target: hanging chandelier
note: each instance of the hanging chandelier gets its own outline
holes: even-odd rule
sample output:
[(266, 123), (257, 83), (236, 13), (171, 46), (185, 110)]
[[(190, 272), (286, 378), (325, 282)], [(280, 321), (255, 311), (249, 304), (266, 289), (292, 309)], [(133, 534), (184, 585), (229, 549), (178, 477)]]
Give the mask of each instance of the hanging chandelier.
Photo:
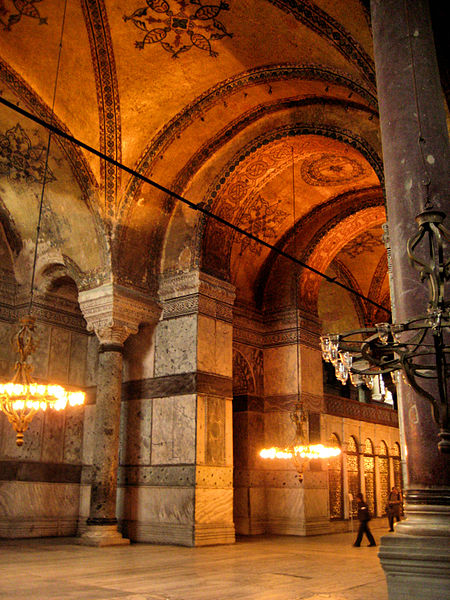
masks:
[[(353, 385), (373, 384), (374, 379), (390, 374), (395, 384), (400, 376), (421, 396), (431, 402), (434, 420), (440, 427), (438, 448), (441, 452), (450, 453), (448, 386), (450, 371), (449, 359), (450, 303), (445, 300), (445, 284), (450, 280), (450, 261), (444, 258), (445, 243), (450, 243), (450, 232), (444, 227), (445, 213), (429, 208), (415, 218), (419, 231), (407, 241), (407, 252), (412, 265), (418, 270), (422, 281), (427, 281), (429, 290), (428, 305), (424, 313), (401, 323), (379, 323), (374, 326), (337, 334), (328, 334), (321, 337), (322, 358), (334, 365), (337, 378), (345, 385), (349, 376)], [(425, 250), (418, 255), (415, 248), (426, 238)], [(435, 394), (429, 387), (430, 382), (434, 382)]]
[(328, 459), (341, 455), (341, 450), (337, 447), (328, 447), (321, 444), (310, 444), (306, 441), (307, 437), (305, 432), (307, 417), (301, 402), (299, 400), (290, 414), (291, 419), (295, 426), (295, 435), (293, 441), (287, 446), (283, 448), (279, 447), (264, 448), (259, 453), (262, 458), (267, 459), (289, 459), (293, 461), (301, 482), (303, 475), (304, 465), (305, 461), (315, 459)]
[(33, 336), (35, 325), (35, 318), (31, 315), (27, 315), (20, 320), (21, 326), (15, 338), (15, 343), (19, 358), (15, 366), (15, 373), (11, 382), (0, 384), (0, 409), (7, 417), (16, 432), (16, 443), (19, 447), (23, 445), (24, 432), (28, 429), (30, 422), (38, 410), (46, 411), (48, 407), (55, 410), (65, 409), (67, 405), (73, 406), (82, 405), (85, 400), (85, 392), (78, 391), (74, 392), (66, 391), (62, 386), (51, 384), (43, 385), (32, 381), (31, 377), (33, 365), (27, 362), (28, 357), (36, 350), (37, 344)]
[[(65, 409), (67, 405), (73, 406), (82, 405), (85, 400), (85, 393), (80, 391), (73, 392), (65, 390), (62, 386), (54, 384), (41, 384), (31, 380), (33, 366), (27, 359), (34, 353), (37, 347), (37, 342), (34, 338), (35, 318), (32, 314), (34, 287), (40, 227), (43, 211), (43, 203), (48, 170), (48, 163), (51, 141), (51, 131), (50, 129), (47, 144), (37, 223), (35, 248), (32, 269), (29, 308), (29, 314), (20, 319), (20, 326), (15, 338), (15, 344), (19, 357), (15, 365), (15, 372), (11, 381), (6, 383), (0, 383), (0, 410), (5, 414), (16, 433), (16, 445), (23, 446), (24, 434), (37, 411), (50, 409), (59, 410)], [(60, 62), (67, 1), (64, 6), (64, 10), (53, 94), (53, 99), (51, 115), (51, 122), (53, 122), (56, 91)]]

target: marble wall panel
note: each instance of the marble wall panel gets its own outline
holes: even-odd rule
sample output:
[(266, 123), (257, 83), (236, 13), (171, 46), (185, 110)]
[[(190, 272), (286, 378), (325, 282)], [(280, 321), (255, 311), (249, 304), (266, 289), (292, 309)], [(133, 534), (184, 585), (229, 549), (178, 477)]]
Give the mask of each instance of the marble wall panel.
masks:
[(35, 328), (35, 339), (37, 340), (38, 344), (36, 352), (30, 357), (29, 361), (33, 366), (33, 377), (45, 379), (49, 376), (49, 361), (50, 343), (51, 327), (45, 323), (37, 322)]
[(60, 382), (67, 382), (69, 375), (70, 346), (71, 332), (67, 330), (62, 329), (52, 326), (50, 340), (49, 363), (48, 374), (50, 378)]
[(211, 489), (197, 488), (195, 495), (195, 519), (196, 523), (233, 523), (233, 489)]
[(321, 352), (305, 345), (301, 345), (300, 349), (301, 355), (301, 389), (305, 392), (317, 395), (323, 395), (323, 372)]
[(266, 488), (267, 510), (267, 517), (269, 520), (274, 519), (278, 520), (283, 519), (300, 523), (304, 522), (304, 490), (300, 488), (279, 489), (281, 488)]
[[(16, 434), (11, 425), (7, 422), (3, 429), (3, 436), (1, 442), (1, 457), (4, 458), (38, 461), (41, 457), (41, 442), (44, 419), (44, 415), (42, 411), (38, 411), (33, 418), (29, 427), (24, 434), (24, 442), (22, 447), (16, 446)], [(5, 416), (1, 415), (2, 419)]]
[(198, 315), (198, 369), (206, 372), (218, 374), (232, 378), (232, 325), (223, 321), (202, 315)]
[(69, 484), (34, 482), (9, 481), (0, 483), (0, 519), (10, 519), (31, 517), (36, 518), (44, 517), (49, 518), (56, 518), (60, 516), (71, 517), (77, 517), (79, 509), (79, 486), (75, 484)]
[(151, 461), (153, 465), (162, 464), (174, 464), (185, 463), (192, 464), (195, 460), (196, 401), (196, 395), (185, 395), (172, 398), (154, 398), (153, 403), (152, 428), (151, 455)]
[(129, 336), (124, 345), (123, 366), (123, 382), (138, 380), (154, 377), (154, 356), (155, 350), (154, 346), (155, 338), (155, 325), (144, 325), (139, 328), (138, 334)]
[(41, 460), (45, 462), (54, 463), (61, 462), (63, 455), (65, 420), (65, 411), (60, 411), (48, 410), (45, 412), (42, 442)]
[(79, 464), (81, 461), (83, 438), (84, 417), (85, 407), (68, 407), (65, 412), (65, 428), (64, 445), (63, 460), (67, 463)]
[(216, 319), (202, 315), (198, 315), (198, 368), (199, 370), (211, 373), (216, 373), (216, 345), (217, 341), (216, 336)]
[(137, 400), (122, 401), (121, 411), (120, 434), (119, 461), (120, 465), (131, 465), (150, 464), (151, 433), (152, 425), (152, 416), (153, 400)]
[(293, 441), (295, 436), (295, 426), (290, 418), (290, 414), (287, 410), (282, 412), (269, 412), (264, 414), (264, 443), (265, 447), (271, 447), (276, 446), (281, 447), (285, 447)]
[(206, 405), (206, 464), (213, 465), (217, 465), (224, 464), (225, 460), (225, 403), (222, 399), (209, 397), (205, 399)]
[(197, 368), (197, 315), (189, 315), (181, 317), (159, 322), (156, 328), (155, 355), (155, 377), (171, 374), (192, 372)]
[(320, 518), (329, 518), (329, 509), (327, 487), (322, 489), (307, 489), (304, 496), (305, 518), (307, 520), (316, 520)]
[(297, 392), (297, 351), (295, 345), (288, 345), (284, 346), (270, 347), (264, 350), (264, 388), (266, 396), (276, 395), (293, 394)]
[(183, 488), (155, 487), (143, 486), (139, 487), (127, 486), (118, 489), (118, 506), (121, 510), (117, 516), (121, 519), (126, 519), (135, 521), (165, 523), (193, 524), (194, 512), (194, 489)]
[(87, 366), (86, 362), (88, 339), (89, 336), (75, 332), (71, 332), (70, 357), (68, 383), (75, 386), (84, 386), (86, 378), (86, 370)]
[(261, 520), (265, 518), (267, 510), (267, 506), (266, 493), (265, 489), (261, 488), (249, 488), (250, 500), (250, 513), (252, 518)]

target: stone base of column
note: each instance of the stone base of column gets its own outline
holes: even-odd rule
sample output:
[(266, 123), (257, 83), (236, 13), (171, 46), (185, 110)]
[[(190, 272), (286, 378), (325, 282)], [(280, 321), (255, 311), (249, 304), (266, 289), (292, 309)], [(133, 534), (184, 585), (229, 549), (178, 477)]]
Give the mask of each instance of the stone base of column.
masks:
[(130, 540), (123, 537), (121, 533), (117, 529), (117, 525), (88, 525), (85, 531), (79, 539), (78, 537), (78, 543), (82, 545), (100, 547), (118, 545), (126, 545), (130, 544)]
[[(395, 533), (381, 538), (379, 557), (387, 578), (389, 600), (442, 600), (447, 596), (450, 589), (450, 506), (442, 504), (407, 505), (406, 510), (407, 519), (395, 525)], [(450, 497), (448, 491), (438, 490), (438, 495), (443, 502)], [(431, 494), (431, 490), (427, 490), (421, 494)]]
[(450, 551), (449, 538), (416, 536), (412, 537), (393, 534), (394, 535), (381, 537), (379, 557), (386, 575), (389, 599), (402, 600), (443, 600), (447, 595), (450, 588)]

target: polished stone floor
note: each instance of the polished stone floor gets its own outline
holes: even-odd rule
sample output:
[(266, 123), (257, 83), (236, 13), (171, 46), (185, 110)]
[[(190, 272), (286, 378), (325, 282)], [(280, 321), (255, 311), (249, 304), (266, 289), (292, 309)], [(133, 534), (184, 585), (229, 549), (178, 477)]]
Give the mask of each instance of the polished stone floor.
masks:
[[(97, 548), (75, 545), (73, 539), (0, 540), (0, 599), (5, 600), (227, 600), (233, 599), (254, 600), (387, 600), (387, 590), (384, 575), (377, 556), (378, 548), (369, 548), (365, 539), (361, 548), (353, 548), (354, 534), (347, 533), (304, 538), (283, 536), (240, 538), (235, 545), (195, 548), (140, 544), (128, 546)], [(376, 542), (385, 533), (384, 529), (374, 529)]]

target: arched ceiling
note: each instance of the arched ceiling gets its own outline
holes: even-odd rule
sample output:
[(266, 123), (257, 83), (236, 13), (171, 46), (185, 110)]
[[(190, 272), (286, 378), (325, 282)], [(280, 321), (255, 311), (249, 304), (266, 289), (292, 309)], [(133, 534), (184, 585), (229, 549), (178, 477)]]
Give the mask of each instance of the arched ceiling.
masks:
[[(374, 261), (369, 236), (383, 220), (381, 192), (382, 169), (370, 27), (365, 3), (355, 0), (126, 0), (73, 0), (66, 5), (60, 0), (18, 2), (3, 0), (0, 18), (0, 85), (3, 97), (50, 121), (62, 23), (65, 18), (54, 108), (55, 125), (116, 160), (276, 246), (318, 262), (324, 271), (333, 263), (351, 272), (363, 293), (373, 293), (373, 278), (381, 259)], [(233, 282), (240, 302), (257, 305), (263, 296), (269, 298), (275, 262), (270, 251), (206, 219), (143, 182), (74, 145), (55, 139), (51, 145), (45, 197), (47, 225), (41, 240), (66, 263), (77, 266), (81, 286), (96, 285), (109, 278), (142, 290), (152, 290), (160, 272), (179, 272), (196, 266)], [(0, 165), (0, 198), (24, 248), (32, 242), (42, 178), (46, 131), (1, 105), (0, 130), (4, 158)], [(358, 222), (358, 227), (344, 227), (349, 245), (364, 242), (360, 260), (370, 259), (370, 272), (349, 259), (341, 243), (331, 252), (332, 240), (344, 220)], [(378, 240), (377, 253), (383, 254), (382, 242)], [(320, 251), (327, 259), (317, 261)]]

